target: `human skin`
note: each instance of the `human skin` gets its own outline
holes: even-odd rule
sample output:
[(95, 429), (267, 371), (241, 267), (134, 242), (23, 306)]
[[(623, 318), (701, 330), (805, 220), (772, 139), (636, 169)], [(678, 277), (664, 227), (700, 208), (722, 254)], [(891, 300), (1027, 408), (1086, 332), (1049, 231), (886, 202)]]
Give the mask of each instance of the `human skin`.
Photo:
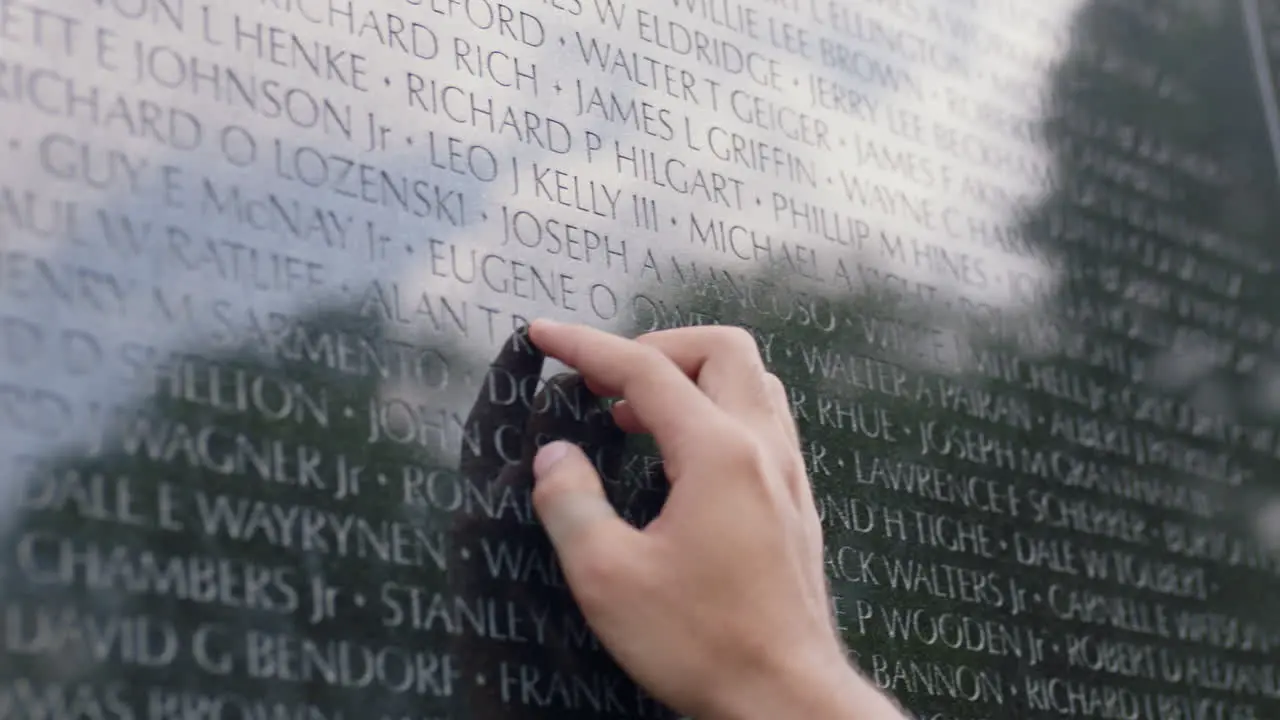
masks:
[(556, 442), (539, 449), (534, 462), (534, 505), (559, 557), (568, 584), (588, 623), (619, 664), (654, 696), (681, 713), (703, 720), (759, 720), (800, 717), (816, 720), (902, 720), (902, 710), (851, 666), (833, 623), (824, 573), (820, 524), (784, 386), (765, 367), (753, 337), (739, 328), (697, 327), (655, 332), (631, 340), (583, 326), (535, 321), (529, 337), (544, 352), (578, 371), (596, 396), (618, 398), (613, 419), (627, 432), (653, 435), (672, 487), (660, 515), (641, 530), (620, 519), (606, 498), (601, 479), (585, 455), (572, 443)]

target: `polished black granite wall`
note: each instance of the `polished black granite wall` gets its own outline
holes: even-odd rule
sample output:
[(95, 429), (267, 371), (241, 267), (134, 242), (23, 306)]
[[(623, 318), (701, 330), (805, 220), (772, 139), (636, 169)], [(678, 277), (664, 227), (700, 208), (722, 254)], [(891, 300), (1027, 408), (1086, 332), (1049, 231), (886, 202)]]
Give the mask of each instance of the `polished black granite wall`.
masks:
[(628, 334), (688, 324), (737, 323), (755, 332), (768, 363), (790, 387), (824, 524), (834, 607), (859, 666), (921, 718), (1267, 719), (1280, 716), (1277, 549), (1280, 544), (1277, 186), (1279, 10), (1256, 0), (543, 1), (449, 0), (0, 0), (0, 458), (6, 494), (0, 557), (0, 718), (124, 720), (391, 720), (669, 716), (608, 662), (575, 610), (529, 505), (526, 457), (539, 440), (568, 434), (597, 455), (616, 504), (639, 524), (660, 508), (664, 483), (649, 446), (621, 443), (581, 388), (557, 380), (509, 336), (535, 315), (584, 322)]

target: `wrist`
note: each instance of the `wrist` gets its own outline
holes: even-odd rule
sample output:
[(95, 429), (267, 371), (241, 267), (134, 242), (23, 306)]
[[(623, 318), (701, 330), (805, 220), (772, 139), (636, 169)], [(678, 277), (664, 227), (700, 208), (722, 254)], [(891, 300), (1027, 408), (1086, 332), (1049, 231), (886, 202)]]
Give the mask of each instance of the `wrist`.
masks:
[(794, 660), (780, 664), (754, 682), (745, 683), (719, 702), (719, 710), (707, 720), (775, 720), (779, 718), (805, 718), (809, 720), (901, 720), (905, 717), (899, 707), (854, 667), (841, 652), (834, 651), (823, 656), (804, 660)]

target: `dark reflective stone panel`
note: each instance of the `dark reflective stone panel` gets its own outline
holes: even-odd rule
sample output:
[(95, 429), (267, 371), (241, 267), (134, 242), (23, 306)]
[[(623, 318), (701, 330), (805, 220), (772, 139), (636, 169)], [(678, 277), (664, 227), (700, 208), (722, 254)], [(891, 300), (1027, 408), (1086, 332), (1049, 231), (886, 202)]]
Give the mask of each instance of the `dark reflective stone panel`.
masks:
[(671, 717), (610, 662), (577, 612), (529, 503), (528, 457), (548, 438), (572, 437), (595, 457), (618, 509), (639, 525), (659, 512), (666, 485), (651, 445), (619, 436), (596, 397), (534, 352), (519, 329), (539, 315), (628, 333), (726, 322), (749, 328), (790, 391), (823, 521), (834, 606), (854, 659), (872, 680), (928, 720), (1071, 717), (1132, 720), (1250, 720), (1280, 717), (1279, 630), (1280, 285), (1277, 281), (1280, 9), (1257, 0), (673, 0), (234, 0), (0, 0), (0, 564), (0, 718), (54, 720), (473, 720)]

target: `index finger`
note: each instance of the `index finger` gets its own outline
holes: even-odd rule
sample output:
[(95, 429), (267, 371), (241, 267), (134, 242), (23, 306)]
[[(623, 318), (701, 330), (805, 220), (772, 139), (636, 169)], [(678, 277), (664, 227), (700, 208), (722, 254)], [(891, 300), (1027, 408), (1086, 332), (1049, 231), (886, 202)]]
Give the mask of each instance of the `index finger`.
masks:
[(707, 420), (720, 418), (723, 411), (672, 361), (655, 348), (586, 326), (561, 324), (538, 320), (530, 326), (531, 337), (544, 352), (579, 371), (593, 387), (626, 400), (641, 423), (650, 430), (659, 446), (669, 452), (694, 437), (704, 436), (710, 424)]

